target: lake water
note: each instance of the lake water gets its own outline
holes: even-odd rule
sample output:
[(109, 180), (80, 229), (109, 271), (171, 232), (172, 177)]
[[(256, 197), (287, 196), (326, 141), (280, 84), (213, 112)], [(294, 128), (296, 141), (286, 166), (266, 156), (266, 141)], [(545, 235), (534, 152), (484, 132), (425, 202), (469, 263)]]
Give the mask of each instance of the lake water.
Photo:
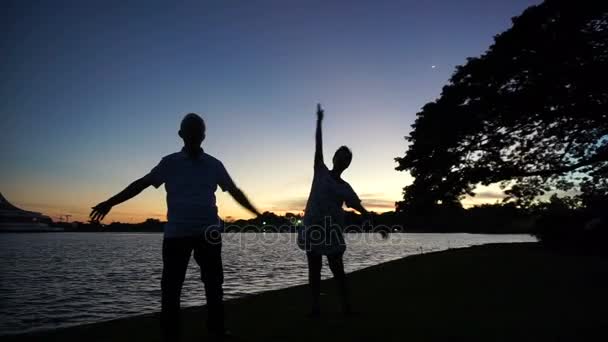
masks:
[[(0, 335), (54, 328), (158, 311), (160, 307), (160, 281), (162, 266), (161, 252), (162, 234), (152, 233), (50, 233), (14, 234), (0, 234)], [(225, 278), (225, 298), (230, 299), (264, 291), (307, 283), (305, 254), (297, 248), (295, 234), (256, 233), (224, 234), (223, 255)], [(420, 234), (392, 234), (385, 240), (378, 234), (346, 234), (348, 247), (345, 257), (346, 271), (350, 272), (409, 255), (489, 243), (520, 242), (536, 241), (533, 237), (525, 235)], [(204, 291), (195, 261), (191, 260), (182, 295), (182, 307), (204, 304)], [(323, 277), (331, 275), (328, 268), (324, 266)]]

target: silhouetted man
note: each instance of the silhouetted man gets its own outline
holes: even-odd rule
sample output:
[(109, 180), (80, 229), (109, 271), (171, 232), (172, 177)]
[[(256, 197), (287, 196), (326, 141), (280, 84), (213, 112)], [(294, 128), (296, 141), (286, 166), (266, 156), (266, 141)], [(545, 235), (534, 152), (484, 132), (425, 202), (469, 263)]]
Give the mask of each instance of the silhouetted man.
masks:
[(221, 162), (203, 151), (201, 144), (205, 137), (205, 124), (202, 118), (196, 114), (190, 113), (183, 118), (178, 135), (183, 139), (184, 145), (181, 151), (167, 156), (145, 176), (134, 182), (114, 197), (94, 207), (90, 218), (94, 221), (102, 220), (112, 207), (133, 197), (151, 185), (157, 188), (164, 183), (167, 194), (168, 220), (164, 228), (163, 251), (163, 270), (161, 283), (162, 295), (162, 305), (161, 318), (164, 337), (169, 340), (179, 340), (179, 328), (180, 295), (191, 253), (201, 269), (201, 278), (204, 283), (208, 310), (208, 328), (211, 334), (221, 337), (225, 335), (223, 304), (223, 267), (221, 257), (221, 226), (218, 216), (215, 194), (218, 185), (224, 191), (228, 191), (237, 202), (256, 215), (260, 215), (243, 193), (235, 184)]

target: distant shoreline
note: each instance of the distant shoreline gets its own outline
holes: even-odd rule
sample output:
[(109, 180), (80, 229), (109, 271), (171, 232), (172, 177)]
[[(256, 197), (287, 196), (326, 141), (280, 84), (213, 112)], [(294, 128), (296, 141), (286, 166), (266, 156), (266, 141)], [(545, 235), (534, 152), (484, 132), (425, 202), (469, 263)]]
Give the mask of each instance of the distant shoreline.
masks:
[[(132, 233), (136, 234), (139, 233), (162, 234), (164, 231), (148, 230), (65, 230), (63, 231), (0, 231), (0, 234), (51, 234), (74, 233)], [(528, 232), (480, 232), (458, 231), (441, 231), (419, 230), (414, 230), (410, 231), (404, 231), (392, 232), (389, 234), (461, 234), (484, 235), (534, 235)], [(273, 231), (269, 232), (253, 231), (226, 231), (222, 234), (294, 234), (297, 232), (277, 232)], [(381, 234), (378, 232), (368, 232), (353, 231), (349, 232), (345, 232), (345, 234)]]

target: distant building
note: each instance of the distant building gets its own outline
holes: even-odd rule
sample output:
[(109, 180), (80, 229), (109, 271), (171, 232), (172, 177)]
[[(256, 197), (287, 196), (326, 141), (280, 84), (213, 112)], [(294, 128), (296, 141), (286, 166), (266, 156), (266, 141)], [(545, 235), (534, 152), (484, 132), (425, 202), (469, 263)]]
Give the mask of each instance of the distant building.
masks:
[(0, 232), (27, 232), (50, 231), (60, 231), (64, 229), (56, 227), (51, 227), (52, 222), (51, 218), (42, 214), (37, 212), (27, 211), (19, 208), (8, 202), (0, 192)]

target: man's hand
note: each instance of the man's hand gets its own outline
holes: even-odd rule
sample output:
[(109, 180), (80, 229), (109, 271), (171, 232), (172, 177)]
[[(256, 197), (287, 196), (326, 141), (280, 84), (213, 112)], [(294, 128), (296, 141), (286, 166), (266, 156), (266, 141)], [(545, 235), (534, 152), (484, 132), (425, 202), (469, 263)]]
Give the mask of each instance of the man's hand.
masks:
[(153, 181), (150, 174), (148, 174), (132, 183), (119, 193), (108, 200), (100, 203), (94, 207), (90, 215), (90, 217), (92, 222), (98, 222), (102, 220), (106, 216), (113, 206), (124, 202), (132, 198), (151, 185)]
[(322, 121), (324, 116), (324, 110), (322, 108), (320, 103), (318, 103), (317, 106), (317, 119), (318, 121)]
[(108, 214), (112, 207), (112, 205), (106, 201), (100, 203), (92, 208), (93, 209), (91, 213), (90, 212), (90, 217), (92, 222), (98, 222), (104, 219), (104, 217)]
[(229, 190), (228, 191), (230, 194), (239, 204), (252, 213), (258, 218), (261, 216), (261, 213), (251, 204), (249, 200), (245, 195), (238, 187), (234, 186)]

